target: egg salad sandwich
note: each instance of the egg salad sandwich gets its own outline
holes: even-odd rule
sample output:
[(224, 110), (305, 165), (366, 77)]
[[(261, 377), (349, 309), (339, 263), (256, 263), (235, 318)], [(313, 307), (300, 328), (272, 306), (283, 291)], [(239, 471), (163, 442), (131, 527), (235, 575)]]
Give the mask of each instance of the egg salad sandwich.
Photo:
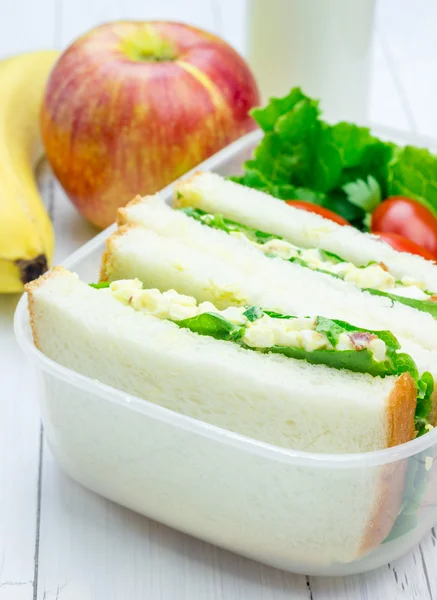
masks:
[[(171, 289), (146, 288), (138, 278), (88, 284), (60, 266), (27, 286), (30, 319), (35, 345), (45, 356), (80, 374), (196, 420), (288, 450), (327, 453), (371, 452), (402, 444), (426, 432), (434, 381), (429, 372), (422, 372), (412, 357), (401, 350), (395, 337), (387, 331), (373, 331), (319, 315), (306, 317), (272, 311), (253, 305), (218, 307), (211, 301), (201, 301)], [(314, 472), (303, 468), (291, 470), (287, 479), (276, 482), (284, 492), (276, 506), (280, 520), (297, 511), (299, 523), (291, 524), (293, 547), (310, 554), (315, 562), (349, 561), (364, 555), (385, 540), (404, 509), (407, 463), (403, 461), (363, 470), (319, 471), (316, 484), (323, 489), (323, 502), (314, 502)], [(339, 501), (349, 495), (351, 503)]]
[(430, 372), (421, 372), (412, 357), (401, 350), (397, 339), (389, 331), (371, 331), (322, 316), (301, 317), (272, 311), (253, 305), (219, 308), (210, 301), (199, 302), (193, 297), (171, 290), (146, 289), (138, 278), (87, 285), (67, 270), (59, 268), (27, 286), (34, 343), (43, 353), (66, 367), (181, 413), (278, 446), (316, 452), (363, 452), (385, 448), (405, 442), (427, 431), (426, 418), (429, 413), (434, 383)]
[(437, 319), (437, 264), (418, 256), (396, 251), (373, 235), (362, 233), (352, 227), (339, 225), (318, 215), (297, 209), (267, 194), (224, 179), (212, 173), (200, 173), (177, 184), (175, 188), (174, 205), (191, 217), (208, 227), (219, 229), (256, 248), (267, 256), (276, 256), (349, 283), (371, 294), (378, 295), (428, 313)]

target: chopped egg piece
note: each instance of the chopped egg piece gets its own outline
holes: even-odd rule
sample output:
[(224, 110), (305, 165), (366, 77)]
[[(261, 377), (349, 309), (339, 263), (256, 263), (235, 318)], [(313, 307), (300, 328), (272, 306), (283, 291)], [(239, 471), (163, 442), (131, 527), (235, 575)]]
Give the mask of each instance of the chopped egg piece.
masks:
[(280, 239), (275, 239), (267, 242), (263, 244), (257, 244), (258, 248), (259, 247), (265, 252), (273, 253), (283, 259), (288, 260), (293, 257), (297, 257), (299, 253), (297, 248), (290, 243)]
[(128, 280), (120, 280), (110, 283), (110, 289), (116, 299), (126, 304), (130, 303), (133, 296), (137, 294), (139, 290), (142, 290), (142, 282), (138, 279), (132, 279)]
[(425, 284), (422, 282), (420, 282), (414, 278), (409, 276), (403, 276), (400, 281), (405, 286), (416, 286), (419, 288), (423, 290), (425, 289)]
[(243, 314), (246, 308), (243, 307), (229, 307), (221, 311), (221, 315), (234, 324), (239, 325), (244, 325), (247, 320)]
[(196, 316), (198, 313), (196, 306), (190, 306), (179, 304), (176, 302), (170, 302), (168, 309), (168, 318), (177, 321), (182, 320)]
[(395, 284), (395, 280), (393, 276), (379, 265), (378, 264), (374, 264), (363, 268), (357, 268), (344, 276), (344, 280), (355, 284), (362, 288), (372, 288), (380, 290), (384, 290), (388, 288), (392, 288)]
[(315, 331), (305, 330), (301, 332), (302, 338), (302, 345), (305, 350), (310, 351), (326, 348), (328, 341), (326, 335)]
[(244, 335), (242, 339), (244, 343), (251, 347), (266, 348), (271, 347), (275, 345), (275, 338), (274, 331), (266, 325), (262, 325), (258, 324), (257, 326), (249, 326), (246, 330)]
[(350, 337), (347, 333), (341, 333), (335, 348), (337, 349), (335, 350), (354, 350), (354, 346)]
[(285, 322), (284, 326), (287, 331), (308, 329), (309, 330), (314, 330), (316, 326), (316, 322), (317, 318), (315, 317), (296, 317), (298, 318), (286, 319), (282, 320)]
[(215, 306), (215, 305), (208, 301), (206, 301), (199, 304), (198, 309), (198, 314), (202, 314), (208, 312), (218, 312), (216, 307)]
[(306, 262), (310, 268), (320, 268), (330, 265), (324, 261), (321, 253), (319, 249), (307, 249), (305, 250), (301, 250), (300, 254), (300, 258)]
[(378, 338), (370, 341), (367, 347), (372, 353), (375, 361), (380, 362), (386, 360), (386, 345), (384, 341)]
[(281, 346), (285, 346), (298, 348), (302, 348), (302, 332), (298, 331), (288, 331), (280, 329), (274, 329), (274, 333), (275, 345)]
[(353, 265), (353, 264), (346, 262), (341, 262), (324, 268), (327, 270), (341, 277), (343, 277), (353, 272), (358, 268)]
[(157, 289), (146, 289), (148, 290), (143, 290), (134, 297), (133, 296), (132, 305), (136, 310), (145, 310), (153, 314), (159, 309), (163, 302), (161, 292)]
[(162, 294), (163, 297), (172, 301), (176, 301), (178, 304), (186, 306), (197, 306), (196, 299), (193, 297), (182, 294), (180, 294), (174, 290), (168, 290)]

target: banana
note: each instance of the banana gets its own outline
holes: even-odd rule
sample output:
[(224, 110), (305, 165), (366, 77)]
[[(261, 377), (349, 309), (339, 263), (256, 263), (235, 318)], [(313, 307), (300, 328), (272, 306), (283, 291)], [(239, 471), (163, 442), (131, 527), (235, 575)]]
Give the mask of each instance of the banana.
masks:
[(39, 113), (49, 73), (59, 55), (57, 51), (43, 51), (23, 54), (0, 61), (0, 293), (22, 291), (25, 283), (37, 277), (47, 269), (53, 257), (54, 245), (54, 234), (51, 222), (43, 204), (37, 185), (34, 169), (43, 152), (39, 129)]

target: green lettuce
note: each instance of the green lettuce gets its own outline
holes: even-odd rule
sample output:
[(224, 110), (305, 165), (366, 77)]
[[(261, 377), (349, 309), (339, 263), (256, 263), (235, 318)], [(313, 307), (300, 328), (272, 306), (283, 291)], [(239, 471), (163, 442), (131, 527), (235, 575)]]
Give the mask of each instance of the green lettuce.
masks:
[(412, 146), (406, 146), (397, 151), (394, 155), (389, 165), (388, 180), (388, 193), (390, 196), (397, 195), (403, 195), (415, 199), (425, 206), (437, 217), (437, 157), (425, 149), (416, 148)]
[(437, 319), (437, 303), (429, 300), (421, 300), (410, 298), (400, 296), (386, 292), (370, 288), (363, 288), (363, 291), (366, 291), (373, 295), (376, 295), (386, 297), (393, 301), (399, 302), (403, 304), (414, 308), (423, 312), (426, 312), (433, 316), (433, 318)]
[(237, 341), (243, 337), (245, 328), (234, 324), (218, 313), (206, 312), (186, 319), (175, 321), (175, 323), (182, 328), (187, 328), (198, 334), (212, 337), (216, 339), (228, 341)]
[(109, 288), (110, 286), (110, 282), (101, 282), (97, 283), (89, 283), (88, 285), (93, 288), (98, 289)]
[(389, 165), (397, 149), (395, 145), (380, 140), (371, 134), (368, 128), (344, 122), (331, 125), (321, 119), (318, 103), (304, 94), (299, 88), (293, 88), (285, 98), (273, 98), (266, 107), (252, 109), (251, 115), (265, 133), (252, 158), (245, 163), (243, 175), (231, 179), (244, 185), (259, 189), (281, 199), (300, 199), (321, 205), (336, 212), (361, 229), (366, 229), (365, 220), (366, 211), (387, 195)]
[[(255, 349), (262, 352), (280, 353), (291, 358), (301, 359), (314, 364), (323, 364), (332, 368), (350, 370), (355, 372), (366, 373), (376, 376), (398, 375), (407, 372), (411, 374), (418, 388), (418, 409), (417, 418), (423, 427), (427, 423), (426, 418), (431, 410), (430, 396), (432, 392), (433, 378), (428, 372), (420, 377), (414, 361), (408, 354), (398, 352), (400, 346), (395, 336), (390, 331), (373, 331), (354, 326), (344, 321), (317, 316), (315, 330), (326, 335), (334, 349), (315, 350), (309, 351), (299, 348), (280, 346), (275, 346), (265, 349)], [(244, 344), (242, 340), (246, 327), (232, 323), (219, 313), (208, 312), (196, 316), (175, 322), (180, 328), (187, 328), (196, 333), (227, 341), (237, 342), (246, 347), (252, 349)], [(357, 350), (335, 350), (341, 333), (354, 333), (356, 332), (371, 333), (386, 343), (386, 360), (376, 362), (371, 351), (367, 349)], [(257, 307), (251, 306), (246, 308), (244, 314), (251, 323), (260, 318), (265, 314), (273, 318), (284, 319), (293, 319), (297, 317), (270, 311), (264, 311)]]
[(332, 125), (322, 120), (318, 102), (305, 95), (299, 88), (294, 88), (284, 98), (272, 98), (266, 107), (252, 109), (251, 114), (265, 134), (255, 150), (252, 158), (245, 163), (243, 175), (230, 178), (241, 184), (261, 190), (283, 200), (300, 199), (323, 206), (339, 214), (361, 230), (367, 230), (369, 226), (369, 215), (384, 198), (395, 195), (403, 195), (414, 199), (423, 204), (437, 217), (437, 156), (425, 149), (408, 146), (402, 148), (373, 136), (368, 128), (345, 122)]

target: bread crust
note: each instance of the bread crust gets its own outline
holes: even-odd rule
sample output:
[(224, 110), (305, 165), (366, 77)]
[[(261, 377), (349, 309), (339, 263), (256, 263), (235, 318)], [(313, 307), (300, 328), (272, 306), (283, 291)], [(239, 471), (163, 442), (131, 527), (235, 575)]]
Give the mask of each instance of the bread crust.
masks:
[(186, 177), (181, 179), (174, 184), (172, 198), (172, 207), (178, 208), (185, 205), (178, 201), (177, 192), (187, 184), (191, 184), (194, 180), (198, 178), (204, 174), (204, 172), (199, 170)]
[(34, 293), (42, 286), (43, 286), (48, 279), (51, 279), (62, 276), (70, 272), (62, 266), (55, 266), (40, 277), (24, 286), (25, 291), (28, 297), (28, 305), (29, 317), (34, 345), (41, 350), (36, 328), (35, 309), (35, 304)]
[[(397, 517), (404, 493), (405, 481), (408, 460), (401, 460), (381, 467), (380, 482), (380, 492), (367, 527), (360, 550), (361, 555), (379, 546), (389, 533)], [(417, 392), (415, 383), (410, 373), (405, 373), (400, 376), (390, 394), (387, 409), (387, 417), (389, 429), (388, 434), (387, 446), (392, 447), (412, 440), (415, 436), (414, 419), (417, 400)]]
[(129, 220), (127, 214), (127, 209), (130, 207), (140, 203), (145, 199), (139, 195), (137, 195), (126, 205), (118, 209), (117, 214), (116, 222), (119, 227), (121, 227), (129, 223)]
[(105, 245), (105, 250), (102, 256), (100, 269), (99, 280), (101, 282), (106, 282), (110, 280), (110, 271), (112, 263), (112, 258), (115, 251), (118, 238), (126, 234), (129, 230), (138, 228), (139, 226), (131, 223), (127, 223), (122, 225), (112, 234), (107, 238)]

